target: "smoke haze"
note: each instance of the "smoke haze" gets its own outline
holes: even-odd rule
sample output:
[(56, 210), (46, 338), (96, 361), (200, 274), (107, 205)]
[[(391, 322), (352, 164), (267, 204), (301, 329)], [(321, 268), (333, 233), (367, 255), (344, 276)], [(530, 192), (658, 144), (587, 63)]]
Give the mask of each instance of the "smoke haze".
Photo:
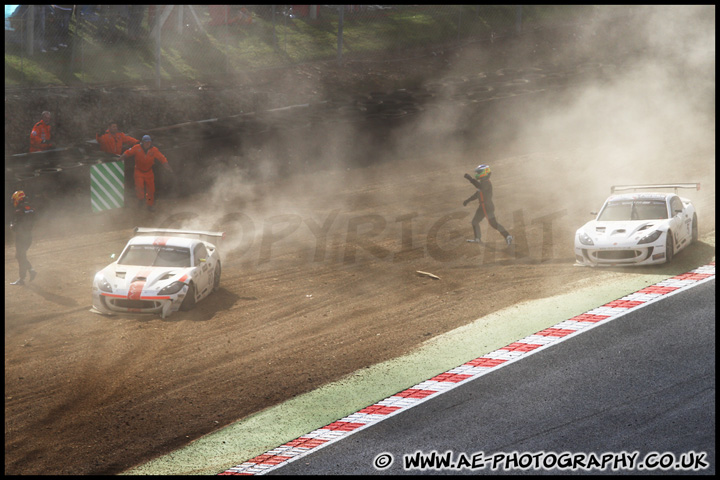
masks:
[[(424, 198), (424, 211), (417, 211), (414, 176), (423, 174), (424, 189), (436, 195), (458, 197), (458, 204), (469, 194), (462, 174), (480, 163), (491, 163), (507, 208), (530, 209), (541, 214), (568, 207), (573, 214), (599, 208), (613, 184), (702, 182), (706, 197), (699, 210), (706, 215), (714, 199), (714, 87), (715, 51), (714, 6), (597, 6), (594, 15), (573, 26), (565, 41), (558, 41), (549, 57), (540, 57), (530, 48), (507, 50), (504, 69), (483, 69), (483, 60), (493, 62), (486, 45), (467, 46), (451, 57), (453, 61), (427, 78), (423, 90), (412, 91), (421, 111), (396, 123), (387, 120), (374, 127), (366, 120), (358, 122), (336, 113), (321, 124), (302, 129), (326, 113), (297, 108), (297, 115), (276, 115), (281, 127), (271, 143), (242, 152), (253, 168), (253, 176), (234, 170), (222, 171), (210, 190), (213, 204), (222, 206), (223, 213), (215, 215), (215, 222), (229, 212), (241, 212), (254, 220), (256, 237), (262, 234), (267, 219), (285, 218), (290, 223), (313, 217), (320, 225), (333, 210), (358, 212), (358, 205), (363, 204), (367, 213), (381, 215), (391, 224), (396, 216), (416, 212), (425, 226), (444, 212), (433, 211), (432, 198)], [(535, 199), (530, 206), (507, 201), (512, 191), (501, 186), (520, 181), (525, 195)], [(310, 245), (316, 241), (302, 221), (291, 238), (300, 242), (302, 231)], [(359, 188), (361, 196), (344, 194)]]

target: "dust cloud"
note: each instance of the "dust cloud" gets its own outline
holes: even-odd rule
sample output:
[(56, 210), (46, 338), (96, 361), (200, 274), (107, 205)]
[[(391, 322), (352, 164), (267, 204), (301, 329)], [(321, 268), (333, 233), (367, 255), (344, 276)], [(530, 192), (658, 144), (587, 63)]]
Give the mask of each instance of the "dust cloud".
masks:
[[(400, 215), (413, 213), (418, 200), (403, 184), (421, 170), (429, 174), (440, 168), (457, 167), (457, 178), (450, 179), (442, 172), (426, 189), (464, 199), (462, 174), (480, 163), (496, 163), (506, 178), (525, 180), (524, 192), (539, 199), (535, 209), (569, 207), (574, 212), (599, 207), (614, 184), (703, 182), (703, 189), (714, 192), (714, 83), (715, 53), (714, 6), (599, 6), (564, 40), (555, 44), (550, 56), (539, 58), (526, 49), (510, 50), (505, 59), (505, 69), (478, 70), (479, 59), (491, 60), (486, 45), (465, 47), (446, 68), (430, 73), (425, 83), (435, 88), (419, 114), (399, 127), (368, 133), (366, 123), (348, 122), (341, 118), (323, 123), (321, 131), (287, 127), (272, 143), (247, 154), (255, 173), (223, 171), (211, 187), (212, 203), (223, 210), (203, 222), (218, 222), (233, 212), (253, 220), (253, 232), (243, 232), (243, 241), (259, 246), (268, 224), (310, 248), (317, 239), (307, 226), (308, 218), (321, 226), (333, 211), (357, 211), (356, 200), (342, 194), (351, 186), (369, 185), (363, 200), (369, 206), (367, 213), (383, 216), (389, 225)], [(471, 86), (475, 92), (472, 114), (467, 101), (457, 102)], [(398, 169), (377, 163), (390, 158)], [(477, 96), (478, 88), (489, 92), (483, 97)], [(455, 193), (446, 187), (455, 181)], [(371, 187), (380, 181), (385, 187)]]
[[(587, 197), (598, 203), (607, 195), (611, 184), (698, 182), (714, 179), (715, 132), (714, 91), (715, 48), (714, 6), (666, 6), (628, 7), (597, 7), (597, 15), (575, 35), (578, 43), (567, 45), (567, 54), (560, 48), (556, 57), (575, 56), (578, 51), (596, 54), (597, 64), (582, 64), (575, 76), (578, 82), (548, 104), (523, 104), (520, 111), (506, 113), (505, 117), (522, 120), (505, 123), (515, 131), (514, 138), (530, 152), (558, 152), (555, 161), (531, 166), (538, 175), (538, 193), (554, 190), (564, 192), (555, 199), (568, 205)], [(612, 32), (610, 39), (604, 32)]]

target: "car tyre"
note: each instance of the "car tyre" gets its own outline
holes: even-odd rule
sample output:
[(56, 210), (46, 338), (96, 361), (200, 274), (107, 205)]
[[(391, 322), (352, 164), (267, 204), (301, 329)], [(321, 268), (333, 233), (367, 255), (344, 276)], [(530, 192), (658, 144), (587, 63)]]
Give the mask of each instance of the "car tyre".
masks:
[(698, 241), (699, 235), (698, 226), (697, 215), (695, 214), (693, 215), (692, 226), (692, 237), (691, 241), (694, 242)]
[(218, 263), (214, 271), (213, 291), (215, 292), (219, 290), (220, 285), (221, 273), (221, 265), (218, 261)]
[(667, 263), (671, 262), (674, 257), (674, 243), (672, 233), (670, 230), (668, 230), (666, 240), (666, 263)]
[(180, 311), (188, 311), (195, 307), (196, 301), (196, 291), (194, 283), (190, 281), (186, 295), (180, 307)]

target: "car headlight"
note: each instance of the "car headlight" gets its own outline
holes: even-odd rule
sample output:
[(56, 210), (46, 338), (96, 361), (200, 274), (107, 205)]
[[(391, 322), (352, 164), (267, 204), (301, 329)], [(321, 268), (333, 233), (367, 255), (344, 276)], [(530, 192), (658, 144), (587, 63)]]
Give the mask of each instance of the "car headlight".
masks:
[(579, 232), (578, 233), (578, 239), (582, 245), (594, 245), (594, 243), (592, 239), (583, 231)]
[(178, 293), (185, 285), (185, 283), (183, 282), (176, 281), (165, 287), (158, 292), (158, 294), (163, 295), (168, 295)]
[(662, 232), (660, 230), (656, 230), (651, 233), (645, 236), (638, 241), (638, 244), (643, 244), (650, 243), (655, 241), (661, 236)]
[(112, 291), (112, 287), (108, 281), (103, 276), (100, 276), (96, 277), (96, 283), (99, 289), (102, 291), (111, 293)]

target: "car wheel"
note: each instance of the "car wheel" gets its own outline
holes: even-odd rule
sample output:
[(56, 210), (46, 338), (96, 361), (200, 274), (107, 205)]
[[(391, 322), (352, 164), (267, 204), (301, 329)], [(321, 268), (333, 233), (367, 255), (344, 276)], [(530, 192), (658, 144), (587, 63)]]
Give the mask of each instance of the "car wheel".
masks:
[(218, 263), (214, 271), (213, 291), (218, 291), (220, 286), (221, 272), (221, 265), (222, 264)]
[(196, 301), (196, 290), (194, 285), (195, 284), (191, 282), (188, 287), (186, 295), (180, 307), (180, 311), (188, 311), (192, 309), (195, 305)]
[(697, 215), (695, 214), (693, 215), (692, 226), (692, 242), (696, 242), (697, 241), (699, 237), (698, 226)]
[(667, 234), (666, 245), (666, 261), (667, 263), (671, 262), (674, 257), (674, 243), (673, 239), (672, 232), (668, 230)]

